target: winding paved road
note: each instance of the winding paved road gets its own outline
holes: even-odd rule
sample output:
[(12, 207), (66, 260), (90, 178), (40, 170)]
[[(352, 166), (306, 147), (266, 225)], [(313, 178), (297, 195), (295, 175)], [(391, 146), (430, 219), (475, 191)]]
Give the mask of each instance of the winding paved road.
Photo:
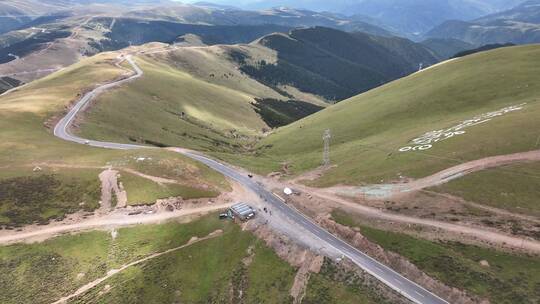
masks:
[[(268, 190), (242, 173), (227, 165), (195, 152), (179, 148), (175, 151), (200, 162), (238, 182), (246, 188), (259, 195), (265, 202), (271, 208), (299, 226), (337, 253), (348, 258), (365, 271), (372, 275), (389, 287), (401, 294), (415, 303), (424, 304), (449, 304), (444, 300), (386, 266), (353, 247), (320, 227), (298, 211), (283, 203)], [(138, 145), (97, 141), (80, 138), (70, 133), (69, 128), (78, 113), (87, 106), (90, 101), (104, 91), (141, 77), (144, 73), (133, 60), (131, 56), (124, 58), (130, 63), (136, 74), (122, 80), (100, 86), (83, 96), (73, 107), (64, 118), (60, 120), (54, 129), (54, 135), (65, 140), (95, 147), (126, 150), (135, 149), (148, 149), (153, 147)]]

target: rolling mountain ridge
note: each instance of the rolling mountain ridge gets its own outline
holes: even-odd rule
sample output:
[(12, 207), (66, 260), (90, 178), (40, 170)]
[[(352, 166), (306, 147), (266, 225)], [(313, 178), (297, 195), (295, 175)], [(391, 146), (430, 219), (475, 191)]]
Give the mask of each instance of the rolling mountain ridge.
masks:
[(426, 34), (426, 37), (431, 38), (458, 39), (477, 46), (481, 46), (487, 44), (502, 44), (506, 43), (521, 44), (540, 43), (540, 2), (536, 0), (532, 0), (523, 3), (512, 9), (473, 20), (468, 22), (455, 20), (448, 21), (434, 28)]

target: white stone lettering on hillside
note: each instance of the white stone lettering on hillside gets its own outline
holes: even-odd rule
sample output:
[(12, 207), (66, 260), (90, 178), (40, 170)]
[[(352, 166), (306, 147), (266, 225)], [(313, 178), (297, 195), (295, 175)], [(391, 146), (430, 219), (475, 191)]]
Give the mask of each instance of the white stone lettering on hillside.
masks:
[(409, 146), (406, 146), (399, 149), (400, 152), (422, 151), (431, 149), (435, 143), (449, 139), (455, 136), (462, 135), (467, 132), (463, 129), (485, 123), (499, 116), (512, 112), (521, 110), (525, 107), (526, 103), (517, 105), (510, 106), (499, 110), (479, 115), (471, 119), (464, 121), (457, 125), (450, 128), (427, 132), (420, 137), (416, 138), (411, 141)]

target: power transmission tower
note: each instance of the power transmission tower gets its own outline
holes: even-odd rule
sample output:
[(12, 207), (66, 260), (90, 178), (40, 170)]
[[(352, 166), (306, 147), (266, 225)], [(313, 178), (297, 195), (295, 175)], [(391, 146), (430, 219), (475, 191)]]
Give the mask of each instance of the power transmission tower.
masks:
[(323, 157), (323, 166), (328, 166), (330, 163), (330, 142), (332, 135), (331, 136), (331, 131), (330, 129), (326, 129), (323, 135), (324, 146)]

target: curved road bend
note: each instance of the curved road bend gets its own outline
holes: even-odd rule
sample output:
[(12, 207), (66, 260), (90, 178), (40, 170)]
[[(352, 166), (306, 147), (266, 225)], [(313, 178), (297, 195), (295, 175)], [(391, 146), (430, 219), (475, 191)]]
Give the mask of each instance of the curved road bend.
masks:
[[(269, 191), (243, 174), (224, 164), (198, 153), (181, 149), (175, 151), (202, 163), (230, 178), (238, 182), (248, 189), (259, 195), (274, 210), (303, 228), (339, 254), (350, 259), (362, 269), (405, 297), (418, 304), (449, 304), (449, 303), (381, 263), (353, 247), (344, 241), (323, 229), (298, 211), (283, 203)], [(76, 136), (70, 133), (69, 128), (78, 112), (86, 107), (91, 100), (106, 90), (120, 85), (141, 77), (144, 73), (133, 60), (130, 55), (125, 58), (135, 70), (135, 74), (125, 79), (100, 86), (83, 96), (73, 107), (66, 116), (62, 118), (54, 128), (54, 135), (64, 140), (96, 147), (126, 150), (146, 148), (153, 148), (148, 146), (87, 140)]]

